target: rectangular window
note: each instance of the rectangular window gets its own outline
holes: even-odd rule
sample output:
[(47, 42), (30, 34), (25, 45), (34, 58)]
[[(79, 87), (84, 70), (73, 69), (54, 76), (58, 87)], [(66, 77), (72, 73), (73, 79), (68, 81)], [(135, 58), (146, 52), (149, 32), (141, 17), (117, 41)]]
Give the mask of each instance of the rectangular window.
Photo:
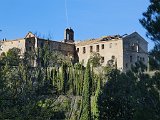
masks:
[(77, 53), (79, 53), (79, 48), (77, 48)]
[(104, 44), (102, 44), (101, 48), (104, 49)]
[(137, 61), (139, 61), (139, 56), (137, 56)]
[(99, 52), (99, 45), (96, 45), (96, 52)]
[(132, 56), (130, 56), (130, 62), (132, 62)]
[(83, 47), (83, 53), (86, 53), (86, 49), (87, 48)]
[(128, 68), (128, 64), (126, 62), (126, 68)]
[(143, 56), (143, 61), (144, 63), (145, 59)]
[(101, 63), (104, 63), (104, 57), (101, 57)]
[(90, 46), (90, 52), (93, 52), (93, 46)]

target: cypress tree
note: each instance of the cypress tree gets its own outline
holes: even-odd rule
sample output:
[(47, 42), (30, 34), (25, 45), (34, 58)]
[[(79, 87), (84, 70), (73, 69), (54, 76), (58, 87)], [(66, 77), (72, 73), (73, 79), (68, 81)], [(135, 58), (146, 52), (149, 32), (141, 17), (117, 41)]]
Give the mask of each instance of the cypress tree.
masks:
[(73, 81), (74, 83), (73, 73), (74, 69), (73, 71), (73, 67), (72, 63), (69, 67), (68, 80), (69, 92), (73, 94), (74, 88)]
[(79, 86), (79, 83), (78, 82), (80, 78), (79, 77), (79, 66), (78, 68), (79, 64), (78, 62), (77, 64), (75, 64), (74, 77), (74, 84), (73, 82), (74, 86), (74, 91), (73, 91), (75, 95), (79, 95), (79, 88), (78, 90)]
[(62, 66), (61, 77), (61, 87), (62, 93), (66, 94), (64, 93), (66, 93), (67, 81), (67, 70), (66, 72), (67, 68), (67, 64), (65, 63), (64, 62)]
[(80, 85), (79, 83), (80, 79), (80, 75), (79, 64), (77, 65), (76, 74), (77, 72), (76, 79), (76, 95), (79, 95), (79, 91)]
[(60, 68), (58, 68), (57, 73), (57, 89), (59, 94), (60, 94), (62, 89), (62, 84), (61, 86), (62, 82), (61, 76), (61, 72)]
[(85, 72), (85, 76), (83, 85), (83, 89), (82, 102), (80, 117), (80, 120), (91, 120), (91, 102), (90, 104), (91, 100), (90, 101), (91, 97), (91, 89), (90, 91), (91, 87), (91, 75), (90, 68), (90, 64), (88, 61), (87, 66)]
[(55, 88), (57, 88), (58, 85), (57, 80), (58, 76), (57, 75), (57, 70), (55, 68), (53, 69), (52, 70), (51, 76), (52, 74), (51, 78), (52, 76), (52, 83)]
[(79, 84), (79, 95), (82, 95), (83, 85), (84, 78), (83, 65), (81, 63), (79, 69), (80, 69), (79, 72), (79, 79), (80, 77)]
[(100, 115), (98, 105), (98, 100), (101, 90), (101, 80), (99, 76), (97, 76), (97, 87), (95, 92), (95, 96), (93, 98), (93, 105), (92, 109), (93, 117), (94, 120), (99, 120), (99, 113)]
[(78, 62), (75, 66), (75, 69), (74, 73), (75, 77), (74, 82), (75, 94), (78, 95), (82, 95), (83, 85), (84, 74), (83, 70), (83, 66), (79, 63)]

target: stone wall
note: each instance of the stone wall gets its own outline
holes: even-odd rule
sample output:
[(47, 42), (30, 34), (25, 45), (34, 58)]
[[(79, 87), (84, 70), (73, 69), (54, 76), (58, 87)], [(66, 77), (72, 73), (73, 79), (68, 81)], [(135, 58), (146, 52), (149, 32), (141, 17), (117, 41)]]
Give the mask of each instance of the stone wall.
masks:
[(123, 65), (124, 67), (124, 71), (126, 71), (130, 69), (132, 65), (133, 66), (134, 66), (136, 62), (141, 61), (147, 66), (148, 62), (148, 45), (147, 41), (144, 40), (139, 34), (135, 32), (135, 33), (132, 34), (124, 38), (123, 39), (123, 51), (124, 49), (123, 57), (124, 55), (123, 59), (124, 63)]
[(1, 48), (0, 52), (0, 56), (2, 52), (6, 52), (5, 53), (10, 49), (14, 47), (19, 48), (21, 51), (22, 56), (25, 51), (25, 39), (18, 39), (16, 40), (4, 40), (0, 41)]
[[(122, 43), (122, 39), (111, 39), (113, 40), (105, 41), (99, 41), (91, 44), (83, 45), (82, 46), (77, 44), (76, 47), (76, 48), (78, 52), (79, 60), (80, 62), (84, 62), (84, 65), (86, 65), (88, 60), (92, 54), (92, 52), (95, 52), (100, 54), (100, 56), (102, 56), (101, 62), (103, 66), (106, 66), (107, 65), (109, 60), (111, 60), (114, 56), (114, 60), (117, 61), (117, 66), (120, 70), (123, 66), (123, 54)], [(99, 50), (97, 50), (97, 49), (99, 45)], [(91, 47), (92, 45), (92, 49), (91, 51)], [(85, 52), (84, 54), (84, 50), (85, 48)]]
[(71, 43), (67, 43), (55, 41), (40, 39), (38, 39), (37, 46), (38, 47), (42, 48), (43, 47), (46, 45), (49, 45), (49, 50), (55, 51), (59, 51), (60, 52), (66, 56), (68, 56), (72, 58), (73, 59), (74, 59), (75, 51), (75, 44)]

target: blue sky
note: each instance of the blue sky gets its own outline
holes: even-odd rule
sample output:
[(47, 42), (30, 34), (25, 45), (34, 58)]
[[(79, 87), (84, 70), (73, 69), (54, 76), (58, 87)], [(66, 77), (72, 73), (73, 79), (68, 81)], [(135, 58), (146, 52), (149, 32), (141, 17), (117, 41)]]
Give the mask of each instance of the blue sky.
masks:
[(75, 40), (82, 40), (94, 38), (98, 38), (102, 36), (120, 34), (118, 35), (122, 35), (126, 33), (129, 34), (136, 31), (149, 42), (149, 49), (153, 48), (153, 43), (149, 39), (144, 36), (146, 31), (139, 22), (139, 19), (142, 18), (142, 14), (147, 8), (149, 4), (149, 0), (66, 0), (67, 5), (68, 21), (68, 26), (67, 25), (65, 4), (65, 0), (1, 0), (0, 15), (1, 16), (0, 23), (0, 29), (2, 29), (2, 32), (0, 32), (0, 39), (4, 38), (11, 39), (22, 38), (26, 35), (29, 30), (45, 38), (50, 37), (54, 40), (63, 40), (64, 30), (66, 27), (72, 27), (75, 32)]

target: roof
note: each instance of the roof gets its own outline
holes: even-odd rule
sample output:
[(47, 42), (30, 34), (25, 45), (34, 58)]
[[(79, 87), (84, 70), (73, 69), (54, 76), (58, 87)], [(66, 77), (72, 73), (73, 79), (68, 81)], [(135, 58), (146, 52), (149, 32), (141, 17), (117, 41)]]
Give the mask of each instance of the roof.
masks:
[(24, 40), (24, 38), (17, 38), (19, 39), (11, 40), (5, 40), (7, 39), (0, 40), (0, 42), (8, 42), (17, 41)]
[(141, 35), (136, 32), (135, 32), (131, 33), (131, 34), (124, 37), (123, 40), (127, 40), (135, 36), (136, 36), (145, 42), (148, 43)]
[(136, 32), (134, 32), (128, 35), (126, 34), (122, 36), (118, 35), (109, 36), (105, 36), (100, 38), (87, 40), (79, 42), (76, 43), (77, 46), (83, 46), (91, 44), (103, 42), (107, 42), (113, 40), (117, 40), (121, 39), (125, 40), (129, 38), (135, 36), (139, 36), (137, 37), (141, 38), (141, 40), (145, 41), (147, 44), (148, 42)]
[(77, 46), (82, 46), (86, 45), (91, 44), (102, 42), (107, 42), (113, 40), (118, 40), (122, 37), (119, 35), (115, 35), (113, 36), (105, 36), (100, 38), (87, 40), (76, 43)]

